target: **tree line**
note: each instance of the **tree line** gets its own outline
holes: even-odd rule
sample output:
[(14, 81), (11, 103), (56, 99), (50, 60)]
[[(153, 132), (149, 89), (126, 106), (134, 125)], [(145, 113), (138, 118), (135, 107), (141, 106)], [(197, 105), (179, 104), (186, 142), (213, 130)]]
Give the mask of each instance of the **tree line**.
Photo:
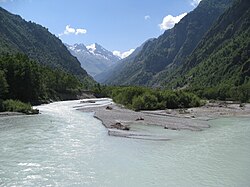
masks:
[(197, 107), (203, 104), (200, 98), (194, 94), (189, 92), (184, 91), (162, 90), (143, 87), (133, 86), (126, 86), (122, 87), (114, 86), (103, 86), (97, 85), (95, 89), (95, 93), (99, 93), (99, 96), (104, 97), (109, 97), (113, 99), (115, 103), (121, 104), (127, 107), (136, 111), (143, 110), (149, 110), (164, 109), (168, 108), (171, 109), (182, 108)]
[[(51, 68), (41, 65), (30, 59), (26, 55), (20, 54), (11, 55), (9, 54), (2, 54), (0, 57), (0, 99), (3, 106), (3, 100), (16, 100), (28, 103), (36, 104), (44, 102), (50, 100), (61, 100), (64, 94), (72, 95), (76, 95), (83, 88), (83, 84), (74, 76), (64, 71), (59, 69), (53, 70)], [(4, 110), (3, 107), (2, 105), (2, 110)]]

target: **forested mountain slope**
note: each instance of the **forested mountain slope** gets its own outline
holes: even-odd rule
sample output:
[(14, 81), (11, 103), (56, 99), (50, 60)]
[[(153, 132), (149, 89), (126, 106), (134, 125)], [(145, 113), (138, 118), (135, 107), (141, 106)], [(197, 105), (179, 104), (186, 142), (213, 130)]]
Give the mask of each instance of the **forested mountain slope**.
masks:
[(218, 18), (227, 8), (231, 6), (233, 0), (203, 0), (196, 9), (191, 12), (186, 16), (173, 28), (164, 32), (160, 37), (152, 41), (147, 42), (144, 46), (140, 53), (136, 56), (132, 62), (130, 62), (121, 69), (120, 69), (111, 77), (107, 83), (111, 84), (130, 85), (142, 85), (149, 86), (153, 84), (151, 82), (157, 74), (164, 70), (168, 69), (169, 65), (174, 64), (178, 66), (185, 62), (187, 58), (192, 52), (203, 37)]
[(206, 35), (199, 44), (196, 49), (184, 64), (176, 70), (172, 69), (172, 72), (162, 77), (165, 81), (161, 83), (166, 86), (171, 86), (175, 88), (186, 87), (197, 87), (195, 88), (214, 87), (219, 85), (223, 85), (237, 86), (249, 83), (250, 77), (250, 1), (246, 0), (238, 0), (233, 7), (226, 11)]
[(26, 21), (19, 16), (12, 14), (0, 7), (0, 53), (17, 53), (17, 52), (26, 54), (30, 58), (42, 64), (53, 68), (54, 69), (61, 69), (74, 75), (75, 75), (83, 81), (87, 79), (88, 81), (92, 82), (92, 78), (90, 78), (85, 70), (81, 68), (79, 61), (74, 57), (70, 53), (61, 41), (56, 36), (52, 34), (45, 28), (35, 23)]

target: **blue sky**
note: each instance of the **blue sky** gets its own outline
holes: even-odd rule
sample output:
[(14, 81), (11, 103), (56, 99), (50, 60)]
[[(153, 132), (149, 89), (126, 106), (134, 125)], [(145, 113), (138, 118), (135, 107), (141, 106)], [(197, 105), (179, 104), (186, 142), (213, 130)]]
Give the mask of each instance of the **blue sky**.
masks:
[(157, 37), (164, 32), (164, 30), (171, 28), (173, 24), (177, 22), (187, 13), (193, 10), (197, 5), (200, 0), (0, 0), (0, 6), (15, 14), (21, 15), (25, 20), (35, 22), (48, 28), (50, 32), (60, 37), (63, 42), (71, 44), (78, 43), (83, 43), (87, 45), (97, 42), (110, 51), (116, 51), (122, 53), (138, 47), (145, 41), (150, 38)]

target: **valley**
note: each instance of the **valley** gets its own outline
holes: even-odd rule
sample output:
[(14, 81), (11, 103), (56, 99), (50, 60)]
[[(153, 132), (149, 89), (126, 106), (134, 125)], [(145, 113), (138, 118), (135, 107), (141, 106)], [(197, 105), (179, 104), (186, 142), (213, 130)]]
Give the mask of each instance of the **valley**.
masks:
[(73, 1), (46, 0), (42, 1), (0, 0), (0, 150), (0, 186), (106, 186), (110, 187), (143, 186), (249, 186), (250, 108), (250, 0), (209, 0), (153, 1), (141, 2), (129, 0), (125, 1)]

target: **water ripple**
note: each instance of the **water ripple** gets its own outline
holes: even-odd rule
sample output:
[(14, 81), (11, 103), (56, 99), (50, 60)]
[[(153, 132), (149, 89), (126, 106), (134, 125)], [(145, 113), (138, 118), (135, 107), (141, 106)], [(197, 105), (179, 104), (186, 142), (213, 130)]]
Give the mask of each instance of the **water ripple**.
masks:
[[(164, 131), (160, 128), (148, 126), (134, 127), (149, 132), (159, 133), (171, 138), (171, 141), (161, 142), (146, 141), (107, 136), (107, 131), (97, 119), (93, 118), (93, 113), (81, 113), (72, 107), (79, 105), (79, 101), (68, 101), (39, 106), (42, 115), (28, 117), (27, 116), (0, 118), (0, 186), (106, 186), (110, 187), (123, 186), (243, 186), (249, 186), (250, 162), (250, 129), (249, 118), (230, 118), (213, 121), (212, 128), (202, 132), (177, 131)], [(101, 105), (111, 100), (100, 100)]]

